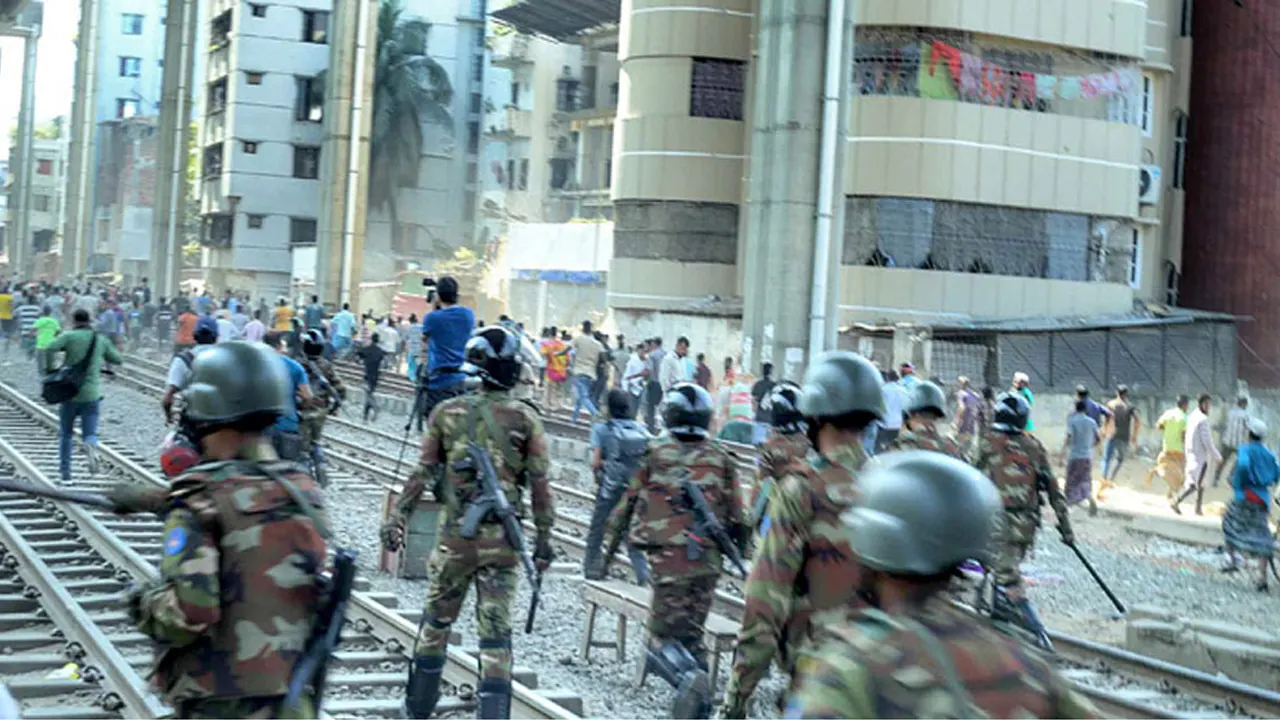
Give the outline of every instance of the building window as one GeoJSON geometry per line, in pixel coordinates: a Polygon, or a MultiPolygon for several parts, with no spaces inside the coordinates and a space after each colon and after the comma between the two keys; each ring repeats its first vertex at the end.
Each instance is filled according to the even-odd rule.
{"type": "Polygon", "coordinates": [[[483,95],[480,93],[472,93],[470,99],[470,113],[474,114],[478,114],[482,111],[483,103],[483,95]]]}
{"type": "Polygon", "coordinates": [[[1133,228],[1132,233],[1129,264],[1129,285],[1136,290],[1140,287],[1141,281],[1142,245],[1142,231],[1138,228],[1133,228]]]}
{"type": "Polygon", "coordinates": [[[467,144],[469,153],[473,154],[478,153],[480,136],[480,124],[477,122],[468,122],[468,131],[467,144]]]}
{"type": "Polygon", "coordinates": [[[469,162],[466,167],[465,179],[468,186],[476,184],[478,176],[478,165],[474,162],[469,162]]]}
{"type": "Polygon", "coordinates": [[[125,35],[142,35],[144,16],[140,14],[128,13],[121,14],[121,33],[125,35]]]}
{"type": "Polygon", "coordinates": [[[229,37],[232,27],[232,11],[228,9],[210,21],[210,43],[212,48],[219,48],[225,45],[229,42],[229,37]]]}
{"type": "Polygon", "coordinates": [[[471,77],[474,82],[478,83],[482,81],[483,75],[483,71],[484,55],[475,55],[472,57],[471,72],[471,77]]]}
{"type": "Polygon", "coordinates": [[[139,113],[140,104],[138,99],[119,98],[116,102],[116,117],[119,119],[126,119],[134,117],[139,113]]]}
{"type": "Polygon", "coordinates": [[[1154,81],[1152,76],[1144,74],[1142,78],[1142,103],[1140,111],[1140,126],[1145,136],[1150,137],[1152,134],[1152,122],[1154,111],[1154,81]]]}
{"type": "Polygon", "coordinates": [[[1172,170],[1171,187],[1180,190],[1185,189],[1185,166],[1187,155],[1189,118],[1185,112],[1178,111],[1175,118],[1173,166],[1172,170]]]}
{"type": "Polygon", "coordinates": [[[247,84],[252,85],[261,85],[264,77],[264,73],[255,71],[246,71],[245,74],[247,84]]]}
{"type": "Polygon", "coordinates": [[[464,218],[470,220],[474,218],[476,213],[476,193],[468,191],[464,193],[464,218]]]}
{"type": "Polygon", "coordinates": [[[511,82],[511,105],[519,108],[520,92],[520,86],[519,82],[511,82]]]}
{"type": "Polygon", "coordinates": [[[1192,33],[1192,0],[1181,0],[1181,7],[1180,32],[1180,37],[1191,37],[1192,33]]]}
{"type": "Polygon", "coordinates": [[[317,240],[317,220],[310,218],[291,218],[290,237],[290,241],[291,245],[302,245],[315,244],[317,240]]]}
{"type": "Polygon", "coordinates": [[[318,122],[323,121],[324,86],[320,79],[315,77],[296,77],[295,119],[299,121],[318,122]]]}
{"type": "Polygon", "coordinates": [[[741,121],[743,117],[746,64],[740,61],[694,58],[691,86],[690,116],[741,121]]]}
{"type": "Polygon", "coordinates": [[[267,6],[262,4],[250,4],[251,12],[253,17],[265,18],[267,15],[267,6]]]}
{"type": "Polygon", "coordinates": [[[251,229],[260,229],[264,226],[265,215],[257,214],[247,214],[247,227],[251,229]]]}
{"type": "Polygon", "coordinates": [[[293,178],[314,179],[318,178],[320,157],[320,147],[312,146],[294,145],[293,178]]]}
{"type": "Polygon", "coordinates": [[[37,174],[48,176],[52,175],[53,169],[53,164],[51,159],[37,159],[37,174]]]}
{"type": "Polygon", "coordinates": [[[551,172],[550,187],[554,190],[563,190],[570,183],[573,167],[573,160],[569,158],[555,158],[550,161],[551,172]]]}
{"type": "Polygon", "coordinates": [[[529,160],[526,158],[519,161],[519,178],[517,188],[519,190],[528,190],[529,164],[529,160]]]}
{"type": "Polygon", "coordinates": [[[222,112],[226,109],[227,95],[227,81],[225,77],[209,84],[206,105],[208,115],[214,115],[222,112]]]}
{"type": "Polygon", "coordinates": [[[254,141],[242,141],[242,149],[245,154],[257,154],[259,142],[254,141]]]}
{"type": "Polygon", "coordinates": [[[303,11],[302,41],[312,43],[322,44],[327,43],[330,13],[325,11],[303,11]]]}
{"type": "Polygon", "coordinates": [[[508,159],[506,167],[506,188],[509,190],[515,190],[516,177],[515,170],[516,166],[514,160],[508,159]]]}
{"type": "Polygon", "coordinates": [[[221,174],[223,165],[223,144],[219,142],[214,144],[206,146],[203,152],[203,177],[208,178],[215,177],[221,174]]]}
{"type": "Polygon", "coordinates": [[[32,209],[36,212],[49,212],[51,205],[51,196],[47,194],[32,194],[32,209]]]}
{"type": "Polygon", "coordinates": [[[234,216],[230,214],[213,214],[204,216],[201,239],[202,243],[209,247],[222,248],[229,248],[233,242],[234,216]]]}
{"type": "Polygon", "coordinates": [[[118,75],[122,77],[139,77],[141,72],[141,58],[125,56],[120,56],[119,61],[118,75]]]}

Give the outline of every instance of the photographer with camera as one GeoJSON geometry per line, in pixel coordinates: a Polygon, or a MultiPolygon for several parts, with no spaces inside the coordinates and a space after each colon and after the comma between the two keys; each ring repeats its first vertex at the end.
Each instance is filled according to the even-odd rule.
{"type": "Polygon", "coordinates": [[[460,371],[464,361],[465,347],[476,324],[474,312],[469,308],[458,305],[458,283],[452,276],[443,276],[437,281],[427,277],[422,282],[428,289],[428,301],[433,308],[425,317],[422,326],[422,335],[427,345],[428,357],[425,376],[419,371],[418,384],[420,401],[417,422],[420,431],[424,422],[436,405],[445,400],[463,394],[465,375],[460,371]]]}

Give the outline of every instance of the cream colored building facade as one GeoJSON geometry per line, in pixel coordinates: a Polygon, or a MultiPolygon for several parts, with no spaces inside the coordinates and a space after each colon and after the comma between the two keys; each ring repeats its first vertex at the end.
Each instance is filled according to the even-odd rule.
{"type": "MultiPolygon", "coordinates": [[[[1167,302],[1180,259],[1190,57],[1189,0],[848,0],[850,42],[841,60],[847,89],[827,287],[827,328],[855,323],[935,322],[1127,313],[1136,300],[1167,302]]],[[[508,9],[498,19],[595,50],[616,48],[620,67],[610,186],[617,226],[608,300],[622,329],[673,336],[696,315],[696,324],[750,361],[794,356],[808,344],[821,103],[824,64],[825,27],[787,17],[821,3],[744,0],[622,0],[615,24],[581,28],[600,17],[576,18],[556,0],[526,0],[516,5],[558,9],[558,27],[508,9]]]]}

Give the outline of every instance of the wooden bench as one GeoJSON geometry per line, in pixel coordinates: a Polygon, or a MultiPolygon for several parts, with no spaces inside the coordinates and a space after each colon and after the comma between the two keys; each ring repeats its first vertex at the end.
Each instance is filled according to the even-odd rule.
{"type": "MultiPolygon", "coordinates": [[[[638,622],[643,631],[649,617],[652,593],[650,589],[621,581],[610,580],[606,581],[583,581],[582,597],[588,606],[581,646],[581,657],[588,661],[591,648],[606,647],[615,648],[617,661],[625,662],[627,623],[628,619],[638,622]],[[602,607],[618,614],[617,642],[612,642],[594,640],[596,614],[602,607]]],[[[709,678],[713,687],[717,683],[720,655],[725,652],[733,653],[740,628],[740,622],[710,612],[704,625],[704,644],[709,654],[709,678]]],[[[637,686],[643,686],[646,677],[647,663],[642,654],[635,677],[637,686]]],[[[642,637],[641,650],[646,649],[646,642],[642,637]]]]}

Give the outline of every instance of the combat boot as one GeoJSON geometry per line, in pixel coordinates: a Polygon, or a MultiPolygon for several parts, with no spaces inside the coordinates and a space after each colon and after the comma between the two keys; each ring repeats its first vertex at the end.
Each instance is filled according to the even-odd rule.
{"type": "Polygon", "coordinates": [[[510,716],[511,694],[511,683],[509,679],[493,678],[485,678],[480,682],[478,694],[478,713],[477,717],[481,720],[507,720],[510,716]]]}
{"type": "Polygon", "coordinates": [[[430,717],[436,706],[440,697],[440,687],[445,659],[444,655],[418,656],[412,660],[405,700],[405,716],[414,720],[424,720],[430,717]]]}
{"type": "Polygon", "coordinates": [[[658,651],[647,649],[646,656],[647,670],[659,676],[676,690],[676,696],[672,706],[671,716],[680,720],[704,720],[710,716],[712,699],[710,683],[706,671],[700,668],[698,662],[684,645],[668,639],[658,651]]]}

